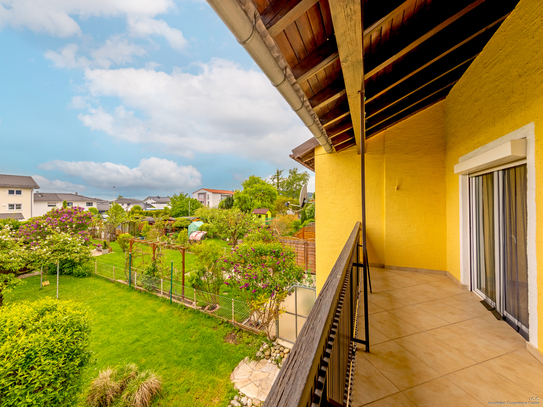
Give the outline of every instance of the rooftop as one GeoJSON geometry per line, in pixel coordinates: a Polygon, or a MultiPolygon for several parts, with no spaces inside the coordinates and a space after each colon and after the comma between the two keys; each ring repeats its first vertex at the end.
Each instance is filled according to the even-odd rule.
{"type": "Polygon", "coordinates": [[[157,203],[169,203],[171,198],[169,197],[152,196],[149,196],[143,200],[145,201],[152,200],[156,202],[157,203]]]}
{"type": "Polygon", "coordinates": [[[48,201],[52,202],[69,201],[99,201],[97,202],[104,201],[101,199],[88,197],[74,193],[50,193],[34,192],[34,201],[48,201]]]}
{"type": "Polygon", "coordinates": [[[10,175],[4,174],[0,174],[0,187],[28,188],[33,189],[40,189],[39,185],[35,182],[31,176],[10,175]]]}
{"type": "Polygon", "coordinates": [[[202,188],[194,192],[195,193],[201,190],[204,190],[212,193],[219,194],[226,194],[233,195],[234,193],[234,191],[225,190],[211,189],[206,188],[202,188]]]}
{"type": "Polygon", "coordinates": [[[0,213],[0,220],[3,219],[10,219],[23,220],[24,218],[24,216],[20,213],[0,213]]]}

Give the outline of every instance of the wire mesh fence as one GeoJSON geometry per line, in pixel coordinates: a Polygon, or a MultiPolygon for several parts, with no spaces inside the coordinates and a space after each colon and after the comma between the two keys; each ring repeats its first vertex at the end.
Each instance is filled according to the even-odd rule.
{"type": "Polygon", "coordinates": [[[116,281],[130,286],[136,289],[148,292],[163,298],[169,299],[173,302],[185,305],[221,319],[229,321],[243,328],[253,331],[257,330],[251,320],[251,311],[247,303],[233,298],[199,290],[181,283],[175,278],[163,278],[146,275],[142,270],[132,268],[131,273],[123,268],[116,268],[113,266],[97,262],[95,262],[95,274],[105,278],[114,282],[116,281]]]}

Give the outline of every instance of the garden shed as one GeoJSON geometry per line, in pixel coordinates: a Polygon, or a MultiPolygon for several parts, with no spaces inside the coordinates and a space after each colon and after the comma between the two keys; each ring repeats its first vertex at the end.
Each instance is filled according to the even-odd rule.
{"type": "Polygon", "coordinates": [[[198,231],[200,226],[204,224],[205,223],[201,221],[197,221],[192,223],[188,226],[188,235],[190,236],[193,232],[198,231]]]}

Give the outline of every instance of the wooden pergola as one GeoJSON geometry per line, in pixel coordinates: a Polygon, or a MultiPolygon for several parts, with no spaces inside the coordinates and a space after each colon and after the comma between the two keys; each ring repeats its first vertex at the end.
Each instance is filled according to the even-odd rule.
{"type": "MultiPolygon", "coordinates": [[[[256,15],[257,28],[276,59],[287,66],[301,88],[336,151],[340,152],[356,145],[360,148],[361,133],[369,138],[444,99],[502,23],[516,6],[518,0],[329,0],[239,0],[248,15],[256,15]],[[365,91],[365,131],[361,127],[361,112],[364,101],[359,95],[365,91]]],[[[308,168],[314,169],[314,148],[317,144],[294,149],[291,157],[308,168]]]]}

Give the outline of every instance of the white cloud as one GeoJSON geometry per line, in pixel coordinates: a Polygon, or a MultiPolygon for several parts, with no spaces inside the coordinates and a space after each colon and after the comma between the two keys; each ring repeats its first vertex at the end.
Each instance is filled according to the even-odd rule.
{"type": "Polygon", "coordinates": [[[136,17],[133,16],[128,18],[128,28],[131,35],[138,37],[146,37],[152,35],[158,35],[164,37],[168,42],[172,48],[179,51],[185,48],[188,43],[180,30],[170,27],[164,20],[156,20],[152,18],[144,16],[136,17]]]}
{"type": "Polygon", "coordinates": [[[289,150],[308,139],[310,134],[263,74],[257,71],[244,69],[229,61],[216,59],[207,64],[201,64],[197,75],[178,70],[170,74],[146,69],[86,70],[85,75],[88,95],[97,99],[104,97],[119,97],[122,105],[110,111],[100,106],[91,108],[78,116],[84,125],[94,130],[102,131],[118,139],[135,143],[150,143],[161,146],[169,152],[189,157],[195,152],[205,153],[228,154],[290,165],[289,150]]]}
{"type": "Polygon", "coordinates": [[[40,192],[51,192],[55,193],[62,192],[72,193],[86,190],[86,187],[84,185],[71,183],[66,181],[56,180],[50,180],[42,176],[38,175],[32,175],[33,178],[40,187],[40,192]]]}
{"type": "Polygon", "coordinates": [[[194,166],[181,166],[170,160],[153,157],[141,160],[138,167],[133,168],[120,164],[116,164],[109,162],[100,163],[87,161],[72,162],[57,160],[38,165],[40,169],[60,171],[65,174],[81,178],[85,184],[101,189],[110,188],[114,185],[129,189],[176,190],[194,189],[201,185],[201,174],[194,166]]]}
{"type": "Polygon", "coordinates": [[[78,56],[79,46],[76,44],[69,44],[58,50],[58,52],[49,50],[44,53],[45,57],[53,62],[56,67],[65,68],[77,68],[88,69],[95,67],[109,69],[112,64],[122,65],[133,62],[133,56],[142,56],[147,53],[146,49],[142,46],[130,42],[118,34],[110,38],[99,48],[90,50],[90,59],[84,56],[78,56]]]}
{"type": "Polygon", "coordinates": [[[159,35],[164,37],[174,49],[179,50],[185,46],[186,42],[181,31],[170,27],[165,21],[152,19],[157,15],[166,13],[176,7],[173,0],[69,0],[0,0],[0,29],[5,26],[21,29],[25,28],[34,31],[60,37],[81,36],[82,32],[80,26],[73,17],[84,19],[90,17],[119,17],[127,19],[131,33],[137,36],[159,35]]]}
{"type": "Polygon", "coordinates": [[[315,175],[311,175],[309,180],[308,183],[308,189],[307,187],[308,192],[314,192],[315,190],[315,175]]]}

